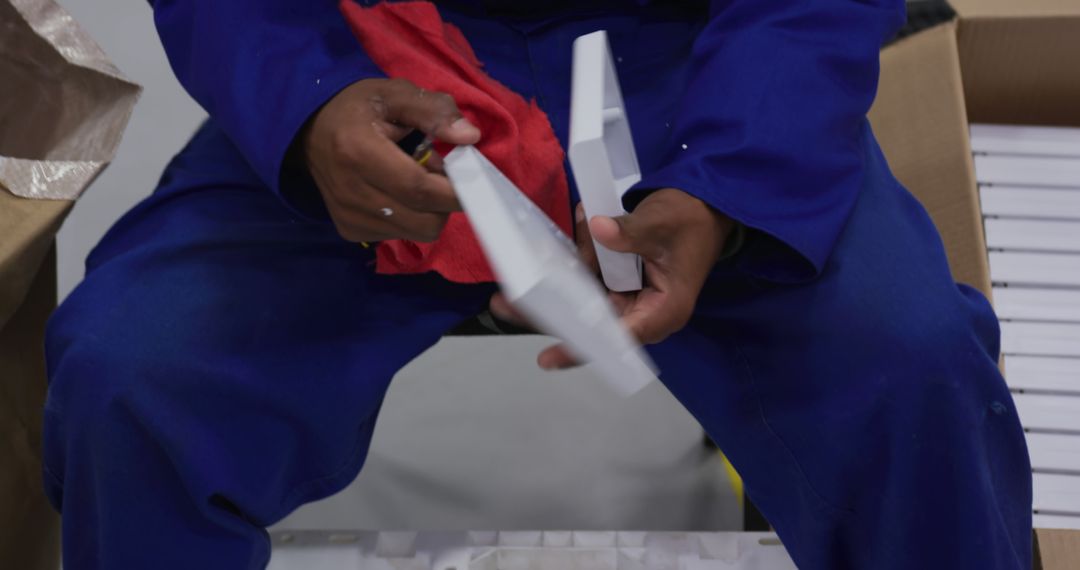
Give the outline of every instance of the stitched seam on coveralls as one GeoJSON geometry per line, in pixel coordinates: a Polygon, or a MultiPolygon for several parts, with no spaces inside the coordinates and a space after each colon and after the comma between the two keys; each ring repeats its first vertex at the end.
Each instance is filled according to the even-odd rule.
{"type": "Polygon", "coordinates": [[[791,448],[770,423],[764,409],[757,387],[757,383],[748,359],[739,344],[732,339],[732,343],[738,357],[749,378],[754,393],[754,397],[758,407],[758,411],[762,421],[770,433],[788,454],[803,482],[817,500],[821,502],[824,506],[840,514],[847,515],[854,514],[854,510],[838,506],[829,501],[812,485],[796,455],[791,448]]]}

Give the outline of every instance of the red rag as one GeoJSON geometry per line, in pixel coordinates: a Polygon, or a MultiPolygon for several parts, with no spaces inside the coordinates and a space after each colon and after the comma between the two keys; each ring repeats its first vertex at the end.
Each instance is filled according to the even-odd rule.
{"type": "MultiPolygon", "coordinates": [[[[545,114],[533,101],[528,101],[486,74],[467,40],[458,28],[443,21],[434,5],[423,1],[383,3],[370,7],[359,6],[354,0],[341,0],[340,9],[368,55],[388,77],[408,79],[423,89],[452,95],[463,115],[481,130],[483,137],[476,147],[512,181],[568,235],[572,232],[568,186],[564,167],[564,152],[545,114]]],[[[410,274],[434,271],[451,281],[462,283],[492,282],[495,278],[467,219],[463,213],[453,213],[440,236],[434,243],[421,243],[405,240],[390,240],[378,243],[376,269],[381,274],[410,274]]]]}

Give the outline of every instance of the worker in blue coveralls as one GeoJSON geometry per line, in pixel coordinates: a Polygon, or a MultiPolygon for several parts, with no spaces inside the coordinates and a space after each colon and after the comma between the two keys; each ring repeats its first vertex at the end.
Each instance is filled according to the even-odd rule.
{"type": "MultiPolygon", "coordinates": [[[[924,209],[892,176],[865,117],[876,92],[879,48],[905,21],[902,0],[498,1],[438,2],[444,19],[460,27],[493,78],[540,104],[564,145],[567,137],[572,39],[601,28],[609,31],[644,177],[627,199],[630,215],[578,224],[612,249],[643,255],[649,287],[627,302],[625,319],[657,361],[666,387],[692,412],[744,476],[746,489],[802,569],[1029,568],[1031,563],[1030,467],[1016,410],[998,368],[999,330],[987,299],[951,278],[941,241],[924,209]],[[738,226],[744,237],[735,255],[721,256],[738,226]]],[[[378,124],[414,126],[447,143],[468,144],[482,136],[446,97],[418,97],[414,85],[386,78],[363,52],[332,0],[156,0],[155,21],[174,71],[211,118],[168,167],[156,191],[117,223],[89,257],[87,277],[56,312],[47,337],[50,384],[45,419],[45,480],[51,500],[63,514],[64,569],[257,569],[266,566],[271,550],[265,528],[305,503],[331,495],[353,481],[364,461],[377,413],[392,376],[453,326],[487,308],[493,286],[452,284],[435,275],[386,276],[373,273],[373,252],[354,243],[392,238],[432,239],[457,205],[449,181],[411,161],[378,124]]],[[[555,348],[538,356],[545,369],[570,365],[566,352],[555,348]]]]}

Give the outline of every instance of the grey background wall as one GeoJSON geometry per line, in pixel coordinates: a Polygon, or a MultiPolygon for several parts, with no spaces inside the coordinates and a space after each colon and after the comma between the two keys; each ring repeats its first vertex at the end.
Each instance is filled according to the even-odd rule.
{"type": "MultiPolygon", "coordinates": [[[[741,514],[716,454],[701,446],[701,430],[662,386],[656,385],[630,400],[616,400],[586,370],[549,375],[534,368],[535,353],[550,341],[539,337],[445,340],[399,374],[384,405],[367,467],[355,483],[335,498],[305,507],[281,524],[289,528],[564,529],[720,530],[738,528],[741,514]]],[[[80,201],[59,236],[59,288],[64,297],[82,278],[85,255],[119,216],[152,191],[166,162],[178,151],[205,115],[175,81],[156,36],[148,3],[136,0],[60,0],[95,37],[121,69],[146,88],[115,161],[80,201]]]]}

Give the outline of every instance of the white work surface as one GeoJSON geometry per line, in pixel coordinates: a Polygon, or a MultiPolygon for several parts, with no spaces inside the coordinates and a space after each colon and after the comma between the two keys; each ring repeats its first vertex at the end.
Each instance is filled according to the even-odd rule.
{"type": "Polygon", "coordinates": [[[995,305],[1001,324],[1006,379],[1012,389],[1022,424],[1026,430],[1033,471],[1035,527],[1080,529],[1080,129],[975,125],[971,129],[976,175],[980,188],[995,305]]]}

